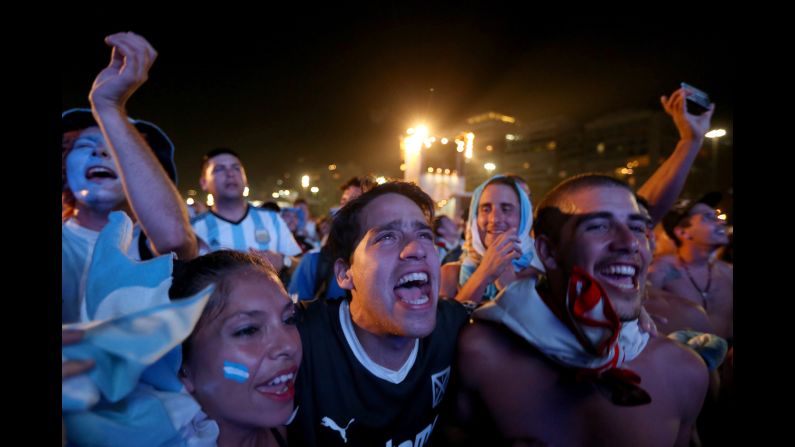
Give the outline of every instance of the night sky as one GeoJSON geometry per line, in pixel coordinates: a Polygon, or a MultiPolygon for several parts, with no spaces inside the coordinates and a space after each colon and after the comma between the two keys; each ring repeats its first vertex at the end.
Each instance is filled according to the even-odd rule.
{"type": "Polygon", "coordinates": [[[299,176],[297,165],[311,167],[354,161],[369,171],[398,175],[400,159],[398,135],[422,118],[434,129],[455,124],[469,116],[492,110],[526,121],[563,114],[584,119],[623,108],[660,108],[659,95],[671,93],[682,80],[707,91],[718,107],[712,126],[731,128],[734,68],[729,25],[716,24],[697,31],[688,20],[663,17],[572,18],[557,20],[508,9],[435,13],[421,16],[411,7],[394,4],[371,14],[281,14],[267,19],[232,22],[222,19],[211,25],[184,23],[180,26],[88,25],[62,33],[61,40],[62,107],[87,106],[87,95],[95,74],[109,62],[110,51],[103,42],[104,35],[127,29],[145,36],[160,54],[147,81],[127,104],[131,116],[156,122],[175,142],[181,192],[196,187],[201,155],[213,146],[230,146],[241,154],[253,185],[259,176],[289,172],[299,176]]]}

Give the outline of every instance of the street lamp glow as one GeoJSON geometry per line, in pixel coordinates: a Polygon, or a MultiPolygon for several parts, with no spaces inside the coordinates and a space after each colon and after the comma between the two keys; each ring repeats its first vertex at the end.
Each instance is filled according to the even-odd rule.
{"type": "Polygon", "coordinates": [[[279,193],[275,192],[273,192],[272,195],[273,198],[279,198],[279,193]]]}
{"type": "Polygon", "coordinates": [[[416,127],[416,133],[420,140],[420,141],[424,141],[428,136],[429,132],[427,125],[421,124],[416,127]]]}
{"type": "Polygon", "coordinates": [[[470,159],[472,159],[473,155],[473,141],[475,137],[474,133],[470,132],[469,132],[465,135],[466,139],[466,143],[465,158],[470,159]]]}
{"type": "Polygon", "coordinates": [[[248,197],[250,191],[248,186],[245,186],[244,188],[243,195],[244,197],[248,197]]]}
{"type": "Polygon", "coordinates": [[[319,192],[319,188],[316,186],[314,186],[310,188],[310,191],[315,194],[319,192]]]}
{"type": "Polygon", "coordinates": [[[441,138],[441,143],[444,144],[448,144],[448,141],[450,141],[446,138],[441,138]]]}
{"type": "Polygon", "coordinates": [[[722,137],[726,135],[726,131],[723,129],[713,129],[705,134],[705,137],[710,138],[718,138],[722,137]]]}
{"type": "Polygon", "coordinates": [[[194,199],[190,197],[186,200],[187,205],[189,205],[189,206],[194,204],[194,199]]]}
{"type": "Polygon", "coordinates": [[[488,162],[484,164],[484,168],[490,173],[494,171],[496,169],[496,165],[495,164],[491,162],[488,162]]]}
{"type": "Polygon", "coordinates": [[[310,179],[309,175],[303,175],[301,179],[301,184],[303,188],[305,188],[309,186],[310,179]]]}

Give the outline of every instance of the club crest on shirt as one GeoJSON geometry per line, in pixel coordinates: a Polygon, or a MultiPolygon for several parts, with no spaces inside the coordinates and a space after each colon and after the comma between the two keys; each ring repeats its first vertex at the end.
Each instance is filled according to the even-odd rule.
{"type": "Polygon", "coordinates": [[[269,242],[270,238],[269,233],[267,229],[259,229],[255,231],[255,239],[258,243],[262,243],[265,244],[269,242]]]}
{"type": "Polygon", "coordinates": [[[433,398],[433,402],[432,407],[435,408],[442,400],[449,380],[450,370],[449,365],[447,368],[437,373],[431,375],[432,387],[433,398]]]}

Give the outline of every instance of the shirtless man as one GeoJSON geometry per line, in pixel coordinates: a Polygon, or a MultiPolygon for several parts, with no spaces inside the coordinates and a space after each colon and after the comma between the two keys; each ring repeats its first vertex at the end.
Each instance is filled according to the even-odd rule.
{"type": "Polygon", "coordinates": [[[728,243],[725,222],[717,218],[716,207],[721,199],[720,193],[712,192],[696,201],[681,201],[663,220],[663,225],[667,233],[677,246],[677,253],[657,257],[650,268],[649,277],[653,286],[688,299],[704,308],[707,312],[716,334],[730,341],[733,337],[733,270],[732,265],[716,258],[715,254],[718,249],[728,243]]]}
{"type": "Polygon", "coordinates": [[[535,225],[536,250],[548,276],[538,282],[533,278],[513,282],[495,299],[474,312],[475,322],[461,331],[457,369],[460,375],[459,410],[464,422],[476,431],[491,430],[486,436],[493,446],[500,437],[512,445],[580,446],[584,445],[655,446],[687,445],[707,391],[708,377],[706,365],[694,352],[664,337],[651,337],[636,330],[651,255],[647,237],[647,219],[640,213],[634,194],[625,183],[602,175],[583,175],[567,180],[550,192],[540,205],[535,225]],[[490,417],[470,418],[483,409],[490,417]]]}
{"type": "MultiPolygon", "coordinates": [[[[707,313],[702,306],[688,299],[652,286],[650,281],[647,281],[646,296],[643,302],[643,306],[657,325],[658,331],[663,334],[668,334],[680,330],[691,330],[706,333],[715,333],[707,313]]],[[[657,253],[658,240],[652,224],[647,201],[643,197],[635,196],[641,212],[647,220],[647,226],[650,249],[651,254],[657,253]]]]}

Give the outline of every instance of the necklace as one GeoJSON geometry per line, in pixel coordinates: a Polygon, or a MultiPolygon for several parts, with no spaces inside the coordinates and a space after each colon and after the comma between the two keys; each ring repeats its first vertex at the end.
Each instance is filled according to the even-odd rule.
{"type": "Polygon", "coordinates": [[[690,272],[687,264],[679,254],[679,259],[685,271],[688,278],[696,290],[700,293],[705,302],[706,307],[706,300],[711,283],[712,263],[708,263],[708,276],[707,283],[703,291],[696,283],[690,272]]]}

